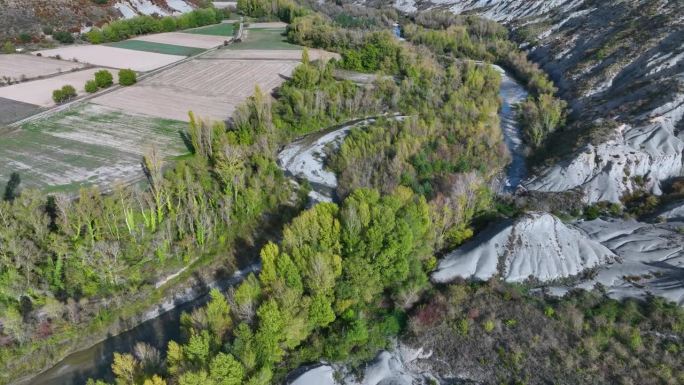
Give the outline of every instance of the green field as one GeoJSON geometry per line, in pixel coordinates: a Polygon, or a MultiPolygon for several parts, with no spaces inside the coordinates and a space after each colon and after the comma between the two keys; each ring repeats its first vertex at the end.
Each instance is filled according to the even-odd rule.
{"type": "Polygon", "coordinates": [[[182,31],[185,33],[189,33],[206,35],[223,36],[231,37],[234,33],[233,23],[220,23],[218,24],[182,31]]]}
{"type": "Polygon", "coordinates": [[[298,50],[303,48],[301,47],[287,42],[287,39],[284,28],[249,28],[245,30],[246,35],[240,43],[235,43],[228,46],[229,49],[243,49],[266,50],[298,50]]]}
{"type": "Polygon", "coordinates": [[[124,41],[109,43],[105,44],[108,46],[133,50],[173,55],[186,56],[192,56],[200,53],[204,51],[204,49],[200,48],[189,47],[167,44],[137,40],[124,40],[124,41]]]}
{"type": "Polygon", "coordinates": [[[140,161],[144,152],[154,144],[170,158],[187,153],[179,132],[187,130],[187,123],[126,113],[122,111],[93,104],[87,104],[71,110],[58,113],[47,118],[25,124],[18,130],[0,135],[0,185],[2,189],[12,172],[19,172],[23,188],[38,188],[51,192],[61,191],[70,192],[77,191],[81,186],[96,185],[108,187],[117,180],[128,182],[141,176],[140,161]]]}

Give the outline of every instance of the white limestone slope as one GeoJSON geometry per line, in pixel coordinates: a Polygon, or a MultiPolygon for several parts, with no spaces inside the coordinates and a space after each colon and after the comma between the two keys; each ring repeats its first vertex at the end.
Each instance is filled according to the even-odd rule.
{"type": "Polygon", "coordinates": [[[131,18],[140,15],[157,15],[161,16],[176,15],[178,14],[192,11],[194,7],[190,1],[182,0],[167,0],[163,2],[154,2],[150,0],[119,0],[112,6],[122,14],[123,18],[131,18]]]}
{"type": "Polygon", "coordinates": [[[524,182],[523,186],[529,190],[548,192],[560,192],[578,188],[584,192],[585,203],[593,203],[601,201],[619,202],[622,196],[643,188],[657,194],[661,193],[661,182],[682,174],[682,156],[684,149],[684,141],[675,136],[674,125],[670,122],[678,122],[684,111],[684,103],[680,102],[678,106],[666,115],[655,116],[645,125],[634,127],[622,124],[614,133],[613,138],[595,146],[589,143],[572,157],[553,166],[524,182]]]}
{"type": "Polygon", "coordinates": [[[508,221],[483,232],[470,242],[447,255],[440,263],[432,278],[434,282],[448,282],[458,277],[486,280],[497,275],[509,282],[522,282],[531,277],[540,281],[549,281],[577,275],[588,269],[614,261],[616,255],[598,242],[588,239],[584,233],[571,225],[566,225],[553,215],[545,213],[530,213],[514,221],[508,221]]]}
{"type": "Polygon", "coordinates": [[[396,0],[394,4],[395,8],[408,13],[414,12],[419,9],[425,9],[441,7],[448,7],[453,13],[476,12],[488,18],[499,21],[508,21],[521,18],[541,15],[552,10],[560,9],[565,10],[570,9],[580,4],[583,0],[433,0],[429,1],[415,0],[396,0]]]}
{"type": "Polygon", "coordinates": [[[390,351],[381,351],[374,360],[366,364],[361,374],[350,371],[348,367],[338,365],[322,364],[306,369],[301,367],[298,372],[304,369],[303,373],[297,375],[295,379],[287,383],[291,385],[413,385],[426,385],[440,382],[429,373],[422,370],[415,365],[414,361],[431,357],[431,352],[426,353],[421,349],[414,349],[396,342],[390,351]]]}
{"type": "Polygon", "coordinates": [[[600,267],[592,279],[579,283],[577,287],[591,289],[597,284],[601,284],[608,295],[614,298],[643,297],[649,294],[662,297],[684,306],[684,232],[684,222],[676,222],[661,224],[651,224],[619,219],[605,220],[599,219],[578,224],[592,239],[603,244],[614,252],[618,257],[618,263],[600,267]]]}

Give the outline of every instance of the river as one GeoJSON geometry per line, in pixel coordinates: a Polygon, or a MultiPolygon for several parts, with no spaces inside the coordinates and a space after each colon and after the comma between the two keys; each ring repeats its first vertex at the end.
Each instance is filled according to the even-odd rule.
{"type": "MultiPolygon", "coordinates": [[[[145,342],[161,350],[165,348],[169,341],[179,338],[180,315],[185,311],[189,311],[206,303],[207,296],[190,300],[169,310],[163,309],[162,314],[141,324],[133,329],[100,342],[87,349],[71,354],[51,368],[28,380],[17,383],[23,385],[84,385],[88,378],[100,378],[111,379],[110,367],[114,352],[131,352],[136,342],[145,342]]],[[[312,203],[334,200],[337,181],[335,174],[325,168],[326,150],[330,146],[337,147],[353,127],[366,125],[375,121],[376,117],[353,121],[305,136],[284,147],[278,157],[279,164],[289,175],[306,179],[312,188],[309,196],[312,203]]],[[[505,141],[511,155],[512,160],[506,171],[504,191],[513,192],[527,175],[524,147],[514,105],[527,97],[527,91],[500,67],[494,66],[502,75],[500,95],[502,99],[500,114],[501,125],[505,141]]],[[[225,289],[240,282],[246,272],[259,270],[258,265],[253,265],[225,281],[212,283],[208,285],[225,289]]],[[[401,120],[401,115],[393,117],[401,120]]]]}

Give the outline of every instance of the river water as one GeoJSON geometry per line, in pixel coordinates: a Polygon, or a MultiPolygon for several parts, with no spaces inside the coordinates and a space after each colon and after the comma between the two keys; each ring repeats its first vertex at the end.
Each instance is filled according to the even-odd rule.
{"type": "MultiPolygon", "coordinates": [[[[207,300],[206,295],[197,299],[191,300],[161,314],[124,333],[111,337],[87,349],[71,354],[54,366],[29,380],[17,383],[23,385],[84,385],[88,378],[100,378],[111,379],[110,368],[114,352],[131,352],[136,342],[145,342],[161,350],[165,348],[169,341],[179,339],[180,315],[185,311],[189,311],[205,304],[207,300]]],[[[312,187],[310,194],[311,203],[334,200],[334,194],[337,183],[336,175],[325,168],[326,152],[330,145],[336,149],[353,127],[366,125],[373,122],[376,117],[354,121],[303,137],[286,146],[278,156],[279,163],[288,175],[306,179],[312,187]]],[[[527,97],[527,93],[523,87],[498,66],[494,66],[502,75],[500,95],[502,99],[500,119],[505,142],[513,159],[507,169],[504,186],[504,191],[513,192],[527,175],[524,147],[514,105],[527,97]]],[[[225,281],[212,283],[209,285],[225,289],[240,282],[246,272],[259,270],[258,265],[253,265],[225,281]]]]}

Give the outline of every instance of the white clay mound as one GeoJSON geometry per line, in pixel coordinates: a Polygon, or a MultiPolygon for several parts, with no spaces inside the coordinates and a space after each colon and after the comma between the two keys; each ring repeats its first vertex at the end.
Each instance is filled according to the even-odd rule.
{"type": "Polygon", "coordinates": [[[440,263],[437,270],[431,275],[434,282],[448,282],[458,277],[486,280],[498,274],[508,282],[521,282],[531,277],[541,281],[551,281],[556,279],[578,275],[587,269],[615,261],[615,254],[599,243],[590,239],[581,231],[571,225],[567,225],[551,214],[543,213],[530,213],[514,221],[509,221],[482,233],[473,240],[447,255],[440,263]]]}

